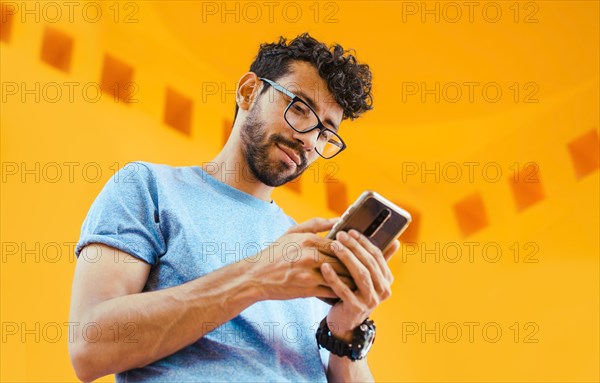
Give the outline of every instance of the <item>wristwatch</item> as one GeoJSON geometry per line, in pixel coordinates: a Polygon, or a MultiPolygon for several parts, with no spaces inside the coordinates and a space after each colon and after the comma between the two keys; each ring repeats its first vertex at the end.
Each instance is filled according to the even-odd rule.
{"type": "Polygon", "coordinates": [[[347,343],[333,336],[329,328],[325,317],[321,322],[319,327],[316,332],[316,337],[319,348],[323,347],[338,356],[344,356],[349,358],[353,361],[363,359],[367,354],[373,345],[375,338],[376,327],[373,320],[367,319],[353,330],[353,339],[352,343],[347,343]]]}

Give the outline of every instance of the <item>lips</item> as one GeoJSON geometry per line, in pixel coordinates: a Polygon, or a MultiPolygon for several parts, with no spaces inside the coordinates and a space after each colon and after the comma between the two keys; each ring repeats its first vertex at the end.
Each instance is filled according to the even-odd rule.
{"type": "Polygon", "coordinates": [[[295,166],[300,166],[301,162],[301,160],[299,156],[295,152],[295,151],[285,146],[277,144],[278,148],[279,148],[297,165],[295,166]]]}

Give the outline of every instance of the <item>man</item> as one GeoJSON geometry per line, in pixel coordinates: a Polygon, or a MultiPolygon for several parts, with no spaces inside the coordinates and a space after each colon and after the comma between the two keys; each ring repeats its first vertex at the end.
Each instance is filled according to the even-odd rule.
{"type": "Polygon", "coordinates": [[[249,71],[240,78],[236,94],[236,117],[230,138],[216,158],[203,166],[177,167],[140,162],[129,163],[109,181],[94,202],[86,218],[76,250],[78,258],[73,287],[70,321],[89,326],[69,344],[71,359],[78,377],[86,382],[114,372],[118,382],[253,381],[373,381],[365,356],[372,342],[374,327],[367,317],[389,295],[392,276],[386,262],[399,246],[398,240],[383,253],[367,239],[354,231],[339,234],[334,242],[316,234],[331,229],[336,220],[317,218],[298,225],[269,198],[274,188],[299,176],[318,157],[332,158],[346,147],[338,132],[342,119],[354,119],[371,107],[371,72],[339,45],[330,48],[304,33],[291,41],[282,38],[276,43],[262,45],[249,71]],[[322,301],[340,297],[332,307],[322,301]]]}

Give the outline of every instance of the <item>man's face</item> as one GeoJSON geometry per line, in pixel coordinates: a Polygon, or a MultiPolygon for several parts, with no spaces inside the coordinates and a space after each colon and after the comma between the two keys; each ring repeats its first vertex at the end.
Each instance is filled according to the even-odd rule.
{"type": "MultiPolygon", "coordinates": [[[[266,185],[274,187],[282,185],[300,176],[309,165],[316,160],[319,156],[315,149],[319,132],[317,128],[309,133],[300,133],[291,128],[284,118],[284,112],[290,101],[289,97],[271,87],[259,97],[250,109],[246,118],[241,127],[241,137],[245,157],[250,169],[255,177],[266,185]]],[[[314,109],[325,126],[332,130],[337,131],[343,115],[343,109],[334,101],[333,97],[327,88],[327,83],[319,75],[316,69],[309,63],[296,61],[290,65],[290,73],[276,81],[304,100],[314,105],[314,109]]],[[[268,86],[263,81],[262,86],[268,86]]]]}

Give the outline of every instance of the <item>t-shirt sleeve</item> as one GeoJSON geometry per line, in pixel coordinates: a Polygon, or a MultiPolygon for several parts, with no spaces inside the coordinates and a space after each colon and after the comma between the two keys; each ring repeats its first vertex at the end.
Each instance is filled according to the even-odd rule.
{"type": "Polygon", "coordinates": [[[110,178],[92,204],[82,225],[80,237],[75,248],[75,255],[78,257],[83,247],[91,243],[101,243],[119,249],[140,259],[153,266],[157,264],[158,258],[166,252],[166,245],[160,228],[157,185],[155,177],[147,166],[139,162],[130,162],[120,169],[110,178]]]}

